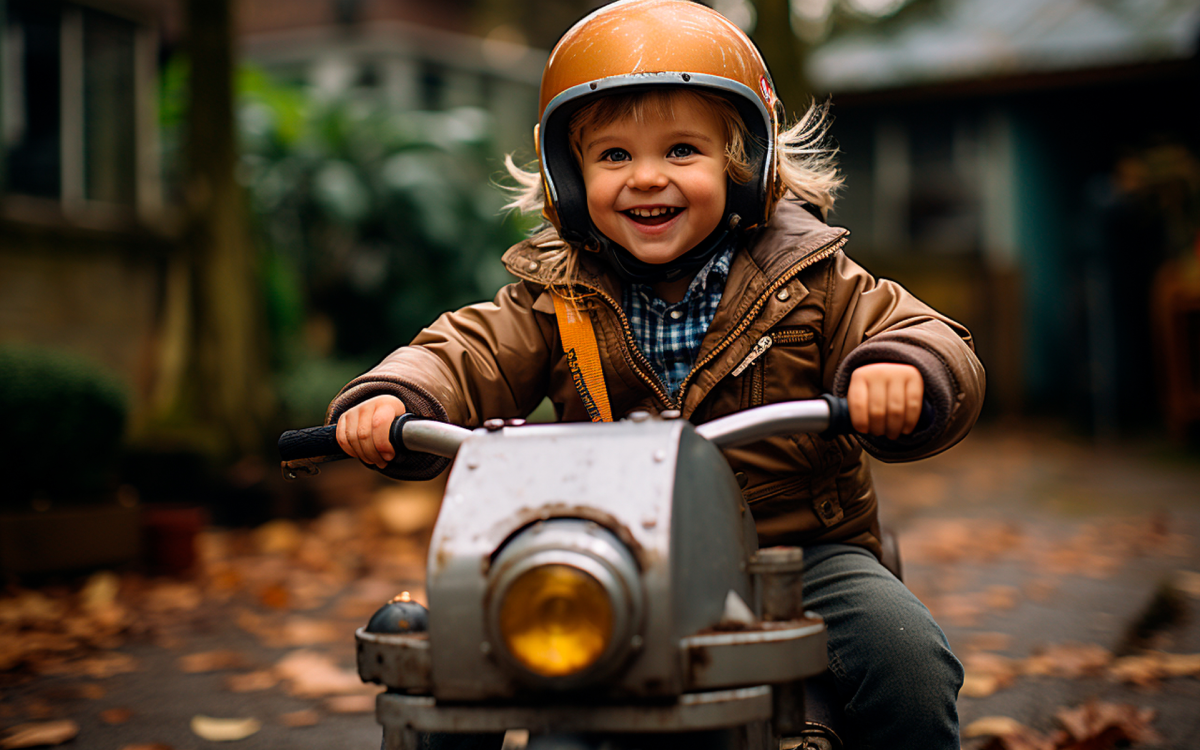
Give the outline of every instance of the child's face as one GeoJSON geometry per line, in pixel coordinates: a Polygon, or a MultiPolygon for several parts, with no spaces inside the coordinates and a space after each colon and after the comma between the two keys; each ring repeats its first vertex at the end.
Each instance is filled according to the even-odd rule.
{"type": "Polygon", "coordinates": [[[586,129],[581,133],[582,167],[589,213],[594,224],[603,234],[642,261],[655,264],[671,262],[693,248],[716,228],[724,213],[726,198],[726,135],[717,114],[689,98],[682,97],[673,102],[674,118],[664,117],[648,106],[643,123],[636,122],[630,117],[599,127],[586,129]]]}

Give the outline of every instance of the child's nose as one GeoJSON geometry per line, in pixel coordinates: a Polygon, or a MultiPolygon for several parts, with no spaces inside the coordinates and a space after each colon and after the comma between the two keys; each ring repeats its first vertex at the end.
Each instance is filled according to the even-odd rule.
{"type": "Polygon", "coordinates": [[[654,163],[650,161],[643,161],[636,164],[627,182],[630,188],[641,190],[659,189],[667,186],[667,178],[664,172],[654,163]]]}

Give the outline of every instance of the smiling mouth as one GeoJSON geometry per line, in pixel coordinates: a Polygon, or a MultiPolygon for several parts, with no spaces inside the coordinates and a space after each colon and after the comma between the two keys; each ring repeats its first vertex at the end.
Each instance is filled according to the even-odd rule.
{"type": "Polygon", "coordinates": [[[656,225],[666,223],[679,214],[683,209],[679,207],[655,207],[651,208],[634,208],[622,212],[636,223],[644,225],[656,225]]]}

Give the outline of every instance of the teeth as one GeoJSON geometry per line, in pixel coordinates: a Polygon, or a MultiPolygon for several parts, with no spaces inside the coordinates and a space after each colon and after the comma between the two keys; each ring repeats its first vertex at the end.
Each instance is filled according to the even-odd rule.
{"type": "Polygon", "coordinates": [[[636,216],[648,218],[676,212],[678,209],[674,207],[656,207],[651,209],[639,208],[634,208],[627,211],[636,216]]]}

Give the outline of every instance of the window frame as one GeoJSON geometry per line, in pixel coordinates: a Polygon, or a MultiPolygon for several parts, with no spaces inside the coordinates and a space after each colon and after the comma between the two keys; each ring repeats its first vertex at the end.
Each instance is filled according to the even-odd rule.
{"type": "MultiPolygon", "coordinates": [[[[157,110],[158,84],[157,55],[160,37],[149,13],[107,3],[102,0],[64,0],[60,19],[59,135],[60,184],[57,198],[10,192],[6,184],[8,163],[6,146],[0,141],[0,218],[26,223],[63,224],[106,230],[161,223],[164,206],[157,110]],[[86,145],[84,17],[87,11],[101,13],[131,24],[133,29],[132,65],[133,107],[132,129],[133,147],[133,203],[129,205],[86,197],[86,145]]],[[[8,79],[4,70],[7,18],[4,5],[0,3],[0,87],[8,79]]],[[[5,97],[0,95],[0,109],[4,106],[5,97]]]]}

